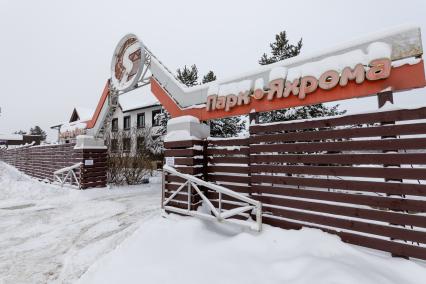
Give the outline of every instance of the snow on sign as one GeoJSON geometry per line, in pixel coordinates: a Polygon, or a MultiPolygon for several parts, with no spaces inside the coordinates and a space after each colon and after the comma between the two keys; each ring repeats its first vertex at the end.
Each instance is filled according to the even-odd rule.
{"type": "Polygon", "coordinates": [[[121,39],[115,50],[111,65],[111,82],[114,88],[119,91],[126,91],[134,87],[137,83],[142,73],[145,57],[145,53],[143,50],[143,45],[136,36],[132,34],[128,34],[121,39]]]}
{"type": "Polygon", "coordinates": [[[261,100],[265,98],[269,101],[276,99],[286,98],[292,95],[296,96],[301,100],[305,99],[308,94],[314,92],[319,88],[323,90],[328,90],[332,89],[338,85],[345,87],[350,81],[354,81],[358,84],[362,84],[366,79],[370,81],[385,79],[390,76],[391,68],[391,60],[388,58],[373,59],[368,65],[369,69],[366,71],[362,63],[356,64],[354,68],[347,66],[340,72],[335,70],[327,70],[318,77],[310,75],[307,75],[300,78],[298,77],[292,80],[286,80],[288,72],[287,69],[282,67],[270,70],[270,81],[265,91],[262,78],[255,81],[253,90],[248,90],[245,88],[241,90],[234,90],[230,89],[226,95],[219,95],[219,90],[224,88],[227,89],[227,85],[217,86],[215,91],[208,91],[211,93],[217,92],[207,97],[206,108],[207,111],[221,110],[230,111],[232,108],[243,105],[249,105],[252,98],[256,100],[261,100]]]}
{"type": "Polygon", "coordinates": [[[261,66],[255,70],[243,73],[230,78],[192,87],[187,87],[178,82],[171,72],[155,56],[151,55],[150,70],[152,74],[151,81],[151,90],[161,103],[173,117],[188,115],[194,116],[203,121],[213,119],[248,114],[254,112],[262,112],[368,96],[375,95],[386,90],[398,92],[426,86],[424,63],[422,59],[423,49],[420,28],[415,26],[405,25],[369,35],[313,54],[303,54],[268,65],[261,66]]]}

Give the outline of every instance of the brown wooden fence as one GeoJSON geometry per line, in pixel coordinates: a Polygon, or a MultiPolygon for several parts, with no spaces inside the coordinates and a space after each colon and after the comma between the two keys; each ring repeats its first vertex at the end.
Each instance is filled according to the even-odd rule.
{"type": "MultiPolygon", "coordinates": [[[[263,203],[263,223],[287,229],[298,229],[302,227],[317,228],[340,236],[342,240],[349,243],[386,251],[396,255],[426,259],[426,121],[426,108],[388,111],[365,114],[263,125],[250,126],[250,137],[245,139],[226,139],[191,142],[185,141],[166,143],[166,156],[175,156],[178,170],[201,176],[206,180],[224,185],[228,188],[249,195],[263,203]]],[[[169,182],[175,178],[168,176],[166,182],[169,196],[178,186],[169,182]]],[[[233,208],[234,200],[228,200],[225,210],[233,208]]],[[[207,195],[213,202],[218,198],[212,191],[207,195]]],[[[182,194],[180,206],[184,206],[186,199],[182,194]]],[[[201,204],[199,200],[193,204],[201,204]]]]}
{"type": "Polygon", "coordinates": [[[71,166],[80,162],[84,163],[83,164],[77,174],[83,189],[93,187],[106,187],[106,173],[107,167],[106,160],[107,158],[106,149],[74,149],[75,144],[60,144],[56,145],[51,145],[28,147],[23,147],[5,150],[0,150],[0,160],[1,160],[15,167],[26,174],[35,178],[43,180],[53,181],[53,172],[62,168],[71,166]],[[93,160],[93,165],[85,165],[85,160],[93,160]]]}

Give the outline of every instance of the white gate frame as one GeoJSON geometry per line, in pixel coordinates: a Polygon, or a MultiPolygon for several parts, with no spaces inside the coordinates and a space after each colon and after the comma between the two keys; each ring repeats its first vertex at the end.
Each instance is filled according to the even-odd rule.
{"type": "Polygon", "coordinates": [[[79,189],[81,188],[81,186],[80,182],[75,173],[74,170],[80,167],[83,163],[80,162],[69,167],[66,167],[58,170],[54,172],[53,177],[58,180],[62,187],[69,177],[70,179],[70,184],[72,185],[74,179],[79,189]],[[65,172],[67,174],[64,176],[65,172]]]}
{"type": "Polygon", "coordinates": [[[253,230],[257,231],[261,231],[262,223],[262,204],[258,201],[226,188],[225,187],[207,182],[191,175],[180,173],[175,169],[167,165],[163,166],[163,179],[162,202],[162,210],[164,214],[167,211],[197,217],[207,220],[214,220],[221,222],[235,224],[248,227],[253,230]],[[165,199],[165,174],[166,172],[177,176],[186,180],[172,195],[165,199]],[[191,187],[193,187],[208,207],[213,215],[193,210],[191,210],[191,187]],[[187,209],[178,208],[166,205],[187,186],[188,205],[187,209]],[[222,195],[224,194],[239,200],[248,204],[248,205],[239,207],[223,212],[222,209],[222,195]],[[219,208],[214,207],[210,200],[205,196],[198,186],[203,186],[219,193],[219,198],[218,203],[219,208]],[[236,215],[249,211],[255,212],[256,222],[246,220],[228,219],[236,215]]]}

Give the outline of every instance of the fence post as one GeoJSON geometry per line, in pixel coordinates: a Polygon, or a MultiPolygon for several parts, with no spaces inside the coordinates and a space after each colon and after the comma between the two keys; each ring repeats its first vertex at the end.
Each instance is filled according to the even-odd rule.
{"type": "MultiPolygon", "coordinates": [[[[197,118],[190,116],[169,119],[164,145],[165,149],[165,163],[173,167],[180,172],[202,178],[206,178],[207,168],[207,163],[205,153],[206,146],[205,141],[209,134],[209,126],[199,122],[197,118]]],[[[187,197],[189,191],[183,190],[173,199],[183,203],[173,205],[184,209],[188,209],[189,201],[191,210],[195,210],[202,201],[193,187],[187,197]]],[[[169,173],[164,180],[165,199],[167,199],[182,183],[179,178],[169,173]]]]}
{"type": "Polygon", "coordinates": [[[95,187],[105,187],[107,183],[107,148],[104,144],[103,140],[94,138],[93,136],[81,135],[76,137],[76,144],[73,150],[78,153],[77,156],[82,163],[80,174],[80,179],[81,189],[85,189],[95,187]]]}
{"type": "MultiPolygon", "coordinates": [[[[379,93],[377,94],[378,100],[378,108],[380,109],[384,107],[387,103],[394,104],[393,93],[392,91],[384,91],[386,92],[379,93]]],[[[402,179],[386,178],[385,179],[386,182],[398,182],[402,183],[403,181],[402,179]]],[[[382,125],[394,125],[396,121],[386,121],[379,123],[382,125]]],[[[391,167],[401,167],[401,165],[396,165],[384,164],[383,166],[384,168],[391,167]]],[[[408,259],[408,257],[392,253],[390,254],[394,257],[400,257],[408,259]]],[[[392,194],[385,194],[388,196],[397,196],[404,199],[404,195],[392,194]]],[[[383,136],[380,138],[384,139],[393,138],[397,138],[397,136],[383,136]]],[[[383,153],[398,152],[398,150],[384,150],[383,153]]],[[[397,225],[395,224],[389,223],[391,224],[389,225],[397,225]]],[[[394,240],[394,237],[389,239],[394,240]]],[[[399,212],[396,210],[391,210],[394,211],[399,212]]],[[[401,225],[401,227],[406,227],[402,225],[401,225]]]]}

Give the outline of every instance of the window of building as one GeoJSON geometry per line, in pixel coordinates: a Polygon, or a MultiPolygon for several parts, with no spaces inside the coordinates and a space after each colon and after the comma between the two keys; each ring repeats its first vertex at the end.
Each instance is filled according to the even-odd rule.
{"type": "Polygon", "coordinates": [[[123,119],[123,129],[127,130],[131,128],[130,127],[131,120],[130,116],[125,116],[123,119]]]}
{"type": "Polygon", "coordinates": [[[145,113],[139,113],[137,116],[137,126],[138,128],[142,128],[145,127],[145,113]]]}
{"type": "Polygon", "coordinates": [[[137,150],[140,151],[144,149],[145,147],[145,141],[144,137],[137,137],[137,150]]]}
{"type": "Polygon", "coordinates": [[[117,152],[118,150],[118,143],[117,139],[112,139],[111,142],[111,152],[117,152]]]}
{"type": "Polygon", "coordinates": [[[160,115],[158,114],[161,114],[161,110],[153,110],[152,113],[152,126],[159,126],[160,124],[160,115]]]}
{"type": "Polygon", "coordinates": [[[117,132],[118,130],[118,118],[114,118],[113,120],[112,118],[112,130],[113,132],[117,132]]]}
{"type": "Polygon", "coordinates": [[[126,152],[130,152],[131,148],[131,139],[129,138],[123,138],[122,142],[123,144],[123,151],[126,152]]]}

